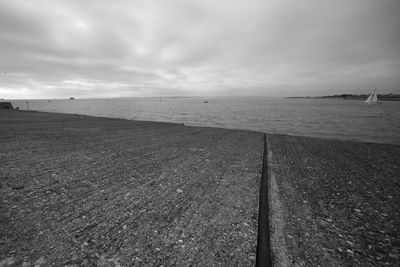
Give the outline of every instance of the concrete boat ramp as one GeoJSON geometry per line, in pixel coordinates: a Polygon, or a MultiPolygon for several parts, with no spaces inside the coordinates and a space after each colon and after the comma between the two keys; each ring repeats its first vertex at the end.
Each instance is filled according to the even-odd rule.
{"type": "Polygon", "coordinates": [[[399,263],[399,208],[400,146],[392,145],[358,143],[279,135],[265,135],[257,132],[186,126],[177,124],[136,121],[63,114],[0,110],[0,266],[253,266],[260,261],[260,250],[276,266],[393,266],[399,263]],[[267,181],[268,231],[271,248],[266,250],[265,245],[258,246],[258,232],[263,221],[259,217],[260,185],[263,171],[267,181]]]}

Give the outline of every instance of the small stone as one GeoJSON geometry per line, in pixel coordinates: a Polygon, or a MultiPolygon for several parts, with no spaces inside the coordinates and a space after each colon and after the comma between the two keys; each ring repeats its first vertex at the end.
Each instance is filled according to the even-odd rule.
{"type": "Polygon", "coordinates": [[[183,240],[179,239],[181,240],[178,240],[179,243],[183,243],[183,240]]]}
{"type": "Polygon", "coordinates": [[[11,265],[15,263],[15,261],[14,257],[10,257],[10,258],[5,259],[1,261],[0,262],[0,267],[3,267],[11,265]]]}
{"type": "Polygon", "coordinates": [[[127,225],[124,225],[123,228],[125,230],[128,228],[127,225]]]}
{"type": "Polygon", "coordinates": [[[183,190],[181,189],[177,189],[177,193],[183,193],[183,190]]]}
{"type": "Polygon", "coordinates": [[[354,246],[354,242],[353,244],[352,242],[347,240],[346,243],[347,243],[351,246],[354,246]]]}
{"type": "Polygon", "coordinates": [[[22,185],[13,185],[12,188],[14,190],[19,190],[24,188],[24,186],[22,185]]]}
{"type": "Polygon", "coordinates": [[[352,255],[355,253],[351,250],[349,249],[348,249],[347,248],[346,252],[352,255]]]}
{"type": "Polygon", "coordinates": [[[249,260],[253,262],[254,261],[256,260],[255,256],[251,255],[253,256],[249,256],[249,260]]]}
{"type": "Polygon", "coordinates": [[[292,238],[294,237],[290,235],[287,235],[287,237],[291,239],[292,238]]]}
{"type": "Polygon", "coordinates": [[[343,251],[341,248],[337,248],[337,249],[339,252],[343,252],[343,251]]]}
{"type": "Polygon", "coordinates": [[[39,257],[41,258],[37,259],[34,266],[37,267],[39,267],[46,263],[46,259],[45,261],[44,257],[39,257]]]}
{"type": "Polygon", "coordinates": [[[86,242],[83,243],[84,246],[88,246],[89,244],[86,242]]]}

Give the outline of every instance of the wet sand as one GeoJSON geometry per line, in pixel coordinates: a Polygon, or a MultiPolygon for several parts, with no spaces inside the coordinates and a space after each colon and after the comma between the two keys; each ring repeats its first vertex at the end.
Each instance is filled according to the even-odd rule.
{"type": "MultiPolygon", "coordinates": [[[[76,115],[17,111],[0,111],[0,118],[0,238],[0,264],[20,266],[70,265],[74,266],[191,265],[253,266],[256,261],[259,195],[264,151],[264,133],[186,126],[177,124],[134,121],[76,115]]],[[[400,196],[400,146],[267,134],[266,150],[272,257],[276,266],[397,266],[400,256],[400,196]]]]}

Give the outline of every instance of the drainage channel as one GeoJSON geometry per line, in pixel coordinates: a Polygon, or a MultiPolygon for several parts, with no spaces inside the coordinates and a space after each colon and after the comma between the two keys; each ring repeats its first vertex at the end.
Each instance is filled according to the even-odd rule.
{"type": "Polygon", "coordinates": [[[266,135],[264,132],[264,148],[262,170],[259,200],[258,228],[257,248],[256,267],[271,267],[272,265],[270,242],[269,217],[268,192],[268,163],[267,161],[268,157],[266,135]]]}

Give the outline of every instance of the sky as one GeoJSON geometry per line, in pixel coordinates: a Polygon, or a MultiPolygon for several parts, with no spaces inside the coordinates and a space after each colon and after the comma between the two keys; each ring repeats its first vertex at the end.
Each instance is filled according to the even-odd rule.
{"type": "Polygon", "coordinates": [[[324,0],[136,0],[125,1],[87,0],[0,0],[0,98],[17,99],[81,97],[143,97],[166,96],[231,96],[270,97],[320,95],[343,93],[368,93],[376,87],[379,93],[400,93],[400,0],[348,0],[344,1],[324,0]]]}

